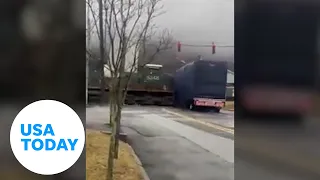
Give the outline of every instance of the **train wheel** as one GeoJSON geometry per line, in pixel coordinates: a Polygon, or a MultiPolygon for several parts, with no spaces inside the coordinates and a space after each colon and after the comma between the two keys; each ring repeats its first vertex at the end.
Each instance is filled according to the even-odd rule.
{"type": "Polygon", "coordinates": [[[127,96],[125,100],[125,104],[130,105],[134,105],[135,104],[135,100],[134,96],[128,95],[127,96]]]}

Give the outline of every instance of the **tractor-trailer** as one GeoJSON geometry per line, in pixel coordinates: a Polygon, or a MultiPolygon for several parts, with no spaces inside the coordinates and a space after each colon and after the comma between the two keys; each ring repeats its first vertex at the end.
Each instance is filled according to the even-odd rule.
{"type": "Polygon", "coordinates": [[[173,84],[174,88],[174,106],[188,108],[191,110],[198,108],[208,109],[212,109],[218,112],[225,106],[226,96],[227,70],[227,62],[220,62],[204,60],[200,60],[187,64],[176,71],[173,84]]]}

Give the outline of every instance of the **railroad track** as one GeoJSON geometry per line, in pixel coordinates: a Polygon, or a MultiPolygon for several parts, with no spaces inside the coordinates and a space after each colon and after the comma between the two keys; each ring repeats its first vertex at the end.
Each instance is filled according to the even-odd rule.
{"type": "MultiPolygon", "coordinates": [[[[173,103],[173,97],[169,95],[161,95],[153,96],[148,94],[148,92],[145,93],[147,94],[142,94],[140,93],[136,95],[133,93],[128,94],[125,101],[125,104],[130,105],[152,105],[167,106],[171,106],[173,103]]],[[[99,89],[89,89],[88,92],[88,102],[91,103],[99,103],[101,98],[101,93],[99,89]]],[[[108,103],[108,91],[106,91],[104,102],[108,103]]]]}

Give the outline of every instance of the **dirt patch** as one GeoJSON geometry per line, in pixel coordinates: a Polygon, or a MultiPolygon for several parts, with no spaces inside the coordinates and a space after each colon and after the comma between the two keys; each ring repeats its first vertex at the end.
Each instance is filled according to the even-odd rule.
{"type": "MultiPolygon", "coordinates": [[[[87,130],[86,135],[86,178],[88,180],[105,180],[107,173],[107,164],[109,147],[109,143],[110,139],[108,135],[100,132],[99,131],[87,130]]],[[[127,143],[120,142],[119,150],[119,158],[115,162],[114,176],[114,180],[143,180],[139,165],[135,161],[132,150],[127,143]]]]}
{"type": "Polygon", "coordinates": [[[225,110],[234,111],[234,101],[227,101],[225,107],[223,109],[225,110]]]}

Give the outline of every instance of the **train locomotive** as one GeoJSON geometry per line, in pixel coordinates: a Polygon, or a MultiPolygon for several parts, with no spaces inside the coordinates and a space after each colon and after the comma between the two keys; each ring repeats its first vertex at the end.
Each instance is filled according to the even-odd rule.
{"type": "MultiPolygon", "coordinates": [[[[147,64],[137,72],[133,72],[128,83],[127,91],[127,95],[125,100],[125,104],[131,105],[135,104],[146,105],[165,105],[169,106],[172,105],[173,100],[173,91],[172,87],[173,79],[172,75],[162,72],[162,65],[156,64],[147,64]]],[[[100,72],[96,68],[89,70],[89,82],[88,89],[89,97],[89,102],[99,102],[101,97],[100,84],[100,72]]],[[[105,90],[106,96],[104,97],[108,98],[108,86],[105,90]]],[[[109,79],[108,77],[105,77],[105,81],[108,83],[109,79]]],[[[104,101],[108,101],[108,99],[104,99],[104,101]]],[[[92,65],[93,67],[97,66],[92,65]]]]}

